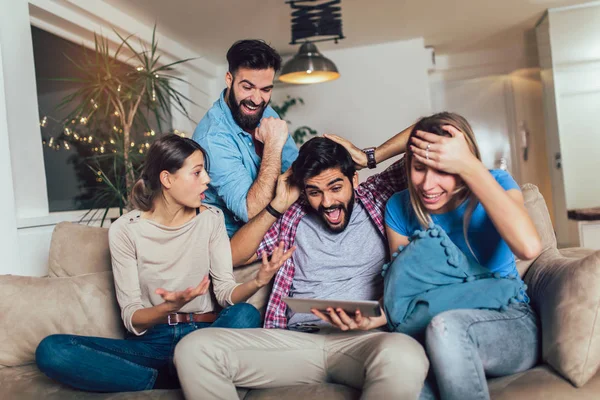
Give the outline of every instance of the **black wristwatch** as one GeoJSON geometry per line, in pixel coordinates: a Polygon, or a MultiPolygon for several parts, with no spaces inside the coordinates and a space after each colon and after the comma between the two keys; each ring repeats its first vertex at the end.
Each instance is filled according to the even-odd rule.
{"type": "Polygon", "coordinates": [[[372,169],[376,168],[377,163],[375,159],[375,147],[371,147],[361,150],[366,154],[367,158],[367,168],[372,169]]]}

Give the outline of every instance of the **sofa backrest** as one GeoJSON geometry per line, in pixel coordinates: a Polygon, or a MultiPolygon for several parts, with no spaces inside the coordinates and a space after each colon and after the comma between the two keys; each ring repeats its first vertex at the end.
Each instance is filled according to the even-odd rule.
{"type": "Polygon", "coordinates": [[[52,235],[49,256],[48,266],[49,270],[48,275],[51,277],[67,277],[112,270],[111,265],[108,241],[108,229],[67,222],[63,222],[56,225],[52,235]]]}
{"type": "MultiPolygon", "coordinates": [[[[532,220],[541,239],[542,245],[542,252],[552,249],[556,249],[557,245],[555,234],[548,210],[544,198],[535,185],[531,184],[524,184],[521,188],[524,199],[526,209],[532,220]]],[[[517,259],[517,268],[521,276],[524,276],[534,260],[523,261],[517,259]]]]}
{"type": "MultiPolygon", "coordinates": [[[[52,236],[49,258],[49,276],[53,277],[76,276],[89,273],[111,271],[110,255],[108,245],[108,229],[65,222],[57,225],[52,236]]],[[[556,248],[556,238],[545,201],[543,197],[536,186],[531,184],[526,184],[521,187],[526,208],[533,221],[542,241],[543,250],[556,248]]],[[[524,261],[518,260],[517,267],[523,277],[534,260],[524,261]]]]}

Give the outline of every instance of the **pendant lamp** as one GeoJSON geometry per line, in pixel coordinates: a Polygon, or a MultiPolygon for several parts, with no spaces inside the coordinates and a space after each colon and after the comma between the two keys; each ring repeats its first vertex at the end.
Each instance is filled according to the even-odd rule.
{"type": "Polygon", "coordinates": [[[342,29],[340,0],[287,0],[292,9],[292,40],[290,44],[302,43],[298,53],[283,66],[279,80],[286,83],[299,84],[314,84],[334,80],[340,77],[337,67],[332,61],[322,55],[316,47],[315,42],[334,40],[336,44],[339,39],[343,39],[342,29]]]}
{"type": "Polygon", "coordinates": [[[279,79],[283,82],[297,84],[311,84],[329,81],[337,79],[340,75],[335,64],[332,61],[320,54],[315,44],[310,42],[305,42],[300,48],[297,54],[283,66],[279,79]]]}

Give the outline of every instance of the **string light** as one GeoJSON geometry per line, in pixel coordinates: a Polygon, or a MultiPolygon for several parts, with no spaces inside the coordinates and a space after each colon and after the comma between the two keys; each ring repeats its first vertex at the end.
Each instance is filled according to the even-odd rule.
{"type": "Polygon", "coordinates": [[[48,145],[49,147],[53,147],[54,139],[55,138],[51,137],[48,143],[48,145]]]}
{"type": "Polygon", "coordinates": [[[81,117],[80,119],[80,123],[83,125],[86,125],[88,121],[89,120],[85,117],[81,117]]]}
{"type": "Polygon", "coordinates": [[[93,136],[89,136],[88,138],[88,142],[91,143],[93,138],[91,137],[93,136]]]}
{"type": "Polygon", "coordinates": [[[115,143],[116,142],[112,139],[110,139],[110,143],[114,145],[115,143]]]}
{"type": "Polygon", "coordinates": [[[77,133],[74,133],[73,136],[76,140],[79,140],[80,137],[79,136],[77,133]]]}
{"type": "Polygon", "coordinates": [[[132,140],[131,145],[132,148],[133,146],[134,148],[135,144],[132,140]]]}
{"type": "Polygon", "coordinates": [[[100,148],[100,152],[103,153],[105,152],[105,150],[104,146],[101,146],[100,148]]]}
{"type": "Polygon", "coordinates": [[[144,70],[144,67],[143,66],[139,66],[135,69],[139,72],[140,72],[144,70]]]}
{"type": "Polygon", "coordinates": [[[62,143],[64,144],[64,148],[67,150],[70,150],[70,148],[69,144],[65,141],[62,143]]]}
{"type": "Polygon", "coordinates": [[[40,126],[42,127],[46,127],[47,123],[47,116],[44,116],[40,122],[40,126]]]}
{"type": "Polygon", "coordinates": [[[98,109],[98,105],[93,98],[92,100],[91,98],[91,102],[93,105],[94,109],[98,109]]]}
{"type": "Polygon", "coordinates": [[[114,115],[118,117],[120,115],[118,111],[116,111],[115,110],[114,115]]]}
{"type": "Polygon", "coordinates": [[[117,92],[121,92],[121,84],[119,84],[117,88],[117,92]]]}
{"type": "Polygon", "coordinates": [[[70,136],[71,135],[71,131],[67,126],[64,130],[64,132],[66,136],[70,136]]]}
{"type": "Polygon", "coordinates": [[[118,132],[118,127],[115,125],[114,124],[113,129],[115,132],[118,132]]]}

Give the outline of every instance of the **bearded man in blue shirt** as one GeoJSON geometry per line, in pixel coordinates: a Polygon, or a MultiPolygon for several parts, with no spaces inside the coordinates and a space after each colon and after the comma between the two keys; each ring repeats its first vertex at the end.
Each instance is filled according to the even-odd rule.
{"type": "Polygon", "coordinates": [[[226,88],[200,122],[192,136],[208,153],[211,181],[204,201],[223,210],[228,234],[230,238],[243,224],[266,208],[273,198],[278,176],[287,170],[298,155],[298,149],[288,132],[287,125],[269,105],[271,98],[274,78],[281,66],[281,57],[274,49],[262,40],[242,40],[233,44],[227,53],[228,71],[225,76],[226,88]]]}

